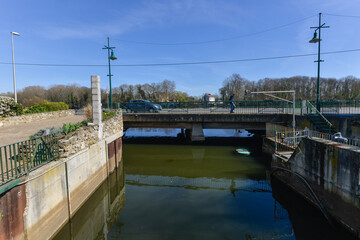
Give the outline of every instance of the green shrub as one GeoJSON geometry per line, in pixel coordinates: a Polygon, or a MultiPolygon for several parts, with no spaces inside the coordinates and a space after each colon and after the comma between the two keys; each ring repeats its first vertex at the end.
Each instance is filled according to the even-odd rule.
{"type": "Polygon", "coordinates": [[[83,122],[73,123],[67,123],[63,124],[63,125],[62,129],[63,133],[68,134],[70,132],[76,131],[79,128],[83,126],[86,126],[89,121],[81,121],[83,122]]]}
{"type": "Polygon", "coordinates": [[[114,117],[116,115],[116,111],[111,111],[109,112],[103,112],[102,115],[103,120],[107,119],[108,118],[114,117]]]}
{"type": "Polygon", "coordinates": [[[63,102],[42,102],[44,103],[34,104],[33,106],[26,108],[25,108],[24,112],[27,114],[32,113],[36,113],[49,112],[54,111],[65,110],[69,109],[69,106],[63,102]]]}
{"type": "Polygon", "coordinates": [[[18,116],[23,114],[24,112],[23,106],[21,104],[17,103],[15,105],[11,107],[11,110],[18,116]]]}

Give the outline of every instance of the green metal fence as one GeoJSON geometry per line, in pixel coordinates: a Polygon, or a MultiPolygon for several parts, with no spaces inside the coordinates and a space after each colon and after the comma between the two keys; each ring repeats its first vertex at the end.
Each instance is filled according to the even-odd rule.
{"type": "Polygon", "coordinates": [[[54,135],[47,135],[49,136],[39,137],[27,140],[4,146],[0,147],[0,185],[1,185],[9,181],[20,177],[29,173],[33,169],[38,166],[46,162],[59,158],[59,151],[58,138],[54,135]]]}
{"type": "MultiPolygon", "coordinates": [[[[116,107],[124,110],[124,113],[134,113],[132,112],[141,113],[151,112],[170,113],[229,113],[230,111],[231,101],[214,101],[208,102],[194,101],[192,102],[147,102],[123,102],[115,104],[116,107]]],[[[253,100],[248,101],[233,101],[236,107],[234,113],[252,113],[256,114],[271,113],[292,113],[292,103],[282,101],[272,100],[253,100]]]]}
{"type": "MultiPolygon", "coordinates": [[[[230,112],[230,101],[191,101],[187,102],[153,102],[149,103],[139,102],[126,102],[114,103],[114,108],[123,109],[125,113],[137,112],[140,113],[152,112],[169,113],[226,113],[230,112]],[[162,109],[155,109],[149,105],[152,104],[159,105],[162,109]]],[[[235,113],[292,113],[292,103],[278,100],[242,100],[240,101],[232,101],[236,104],[235,113]]],[[[360,114],[360,100],[320,100],[321,114],[360,114]]],[[[295,111],[296,114],[303,114],[305,109],[301,100],[296,100],[295,105],[296,110],[295,111]]],[[[315,106],[317,101],[312,100],[310,101],[305,101],[315,106]]]]}
{"type": "Polygon", "coordinates": [[[360,114],[360,100],[321,100],[320,103],[321,113],[324,114],[339,114],[337,115],[344,114],[360,114]]]}

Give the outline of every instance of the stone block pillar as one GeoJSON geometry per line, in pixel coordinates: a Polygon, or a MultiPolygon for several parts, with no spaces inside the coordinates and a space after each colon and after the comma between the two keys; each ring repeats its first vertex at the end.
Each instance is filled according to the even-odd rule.
{"type": "Polygon", "coordinates": [[[102,110],[101,109],[101,100],[100,81],[100,77],[96,75],[92,75],[91,77],[91,81],[92,101],[92,115],[93,123],[99,125],[101,125],[102,110]]]}

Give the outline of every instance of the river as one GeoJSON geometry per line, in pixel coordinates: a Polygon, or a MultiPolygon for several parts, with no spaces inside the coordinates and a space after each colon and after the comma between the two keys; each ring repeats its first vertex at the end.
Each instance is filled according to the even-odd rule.
{"type": "Polygon", "coordinates": [[[195,145],[187,144],[154,144],[154,139],[150,138],[148,144],[123,144],[123,163],[101,186],[54,239],[208,239],[327,239],[350,239],[349,235],[329,225],[319,211],[271,177],[270,172],[266,166],[272,158],[261,153],[261,142],[255,143],[246,139],[230,144],[220,140],[216,143],[195,145]],[[249,149],[251,155],[238,155],[233,151],[238,147],[249,149]]]}

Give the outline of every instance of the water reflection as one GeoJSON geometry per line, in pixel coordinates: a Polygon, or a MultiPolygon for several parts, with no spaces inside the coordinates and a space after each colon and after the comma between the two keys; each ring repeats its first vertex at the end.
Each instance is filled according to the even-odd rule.
{"type": "Polygon", "coordinates": [[[119,214],[125,203],[125,185],[123,161],[121,161],[118,168],[114,170],[114,171],[109,177],[94,193],[88,200],[76,213],[66,225],[61,230],[55,237],[56,240],[66,240],[71,239],[75,240],[92,239],[106,239],[109,229],[113,228],[113,225],[116,224],[119,214]]]}
{"type": "MultiPolygon", "coordinates": [[[[176,137],[181,133],[181,129],[177,128],[131,128],[126,130],[124,136],[128,138],[137,137],[176,137]]],[[[251,137],[254,135],[244,129],[204,129],[204,136],[207,137],[251,137]]]]}
{"type": "MultiPolygon", "coordinates": [[[[118,168],[91,197],[54,239],[194,239],[244,239],[248,240],[261,239],[352,239],[351,235],[336,227],[330,226],[318,211],[279,182],[273,179],[262,163],[269,160],[267,156],[258,153],[247,156],[234,154],[234,147],[230,146],[128,144],[123,147],[123,160],[118,168]],[[126,205],[125,202],[125,181],[126,183],[126,205]]],[[[245,148],[248,146],[237,146],[245,148]]]]}
{"type": "MultiPolygon", "coordinates": [[[[281,239],[294,239],[290,222],[287,217],[285,220],[277,219],[274,208],[275,202],[272,196],[272,190],[266,179],[266,171],[259,159],[255,159],[251,156],[240,156],[233,153],[233,147],[225,146],[199,146],[143,145],[138,144],[124,146],[124,155],[126,179],[127,202],[118,219],[118,223],[109,231],[108,238],[113,239],[268,239],[281,236],[281,239]]],[[[278,203],[278,208],[282,207],[278,203]]]]}

